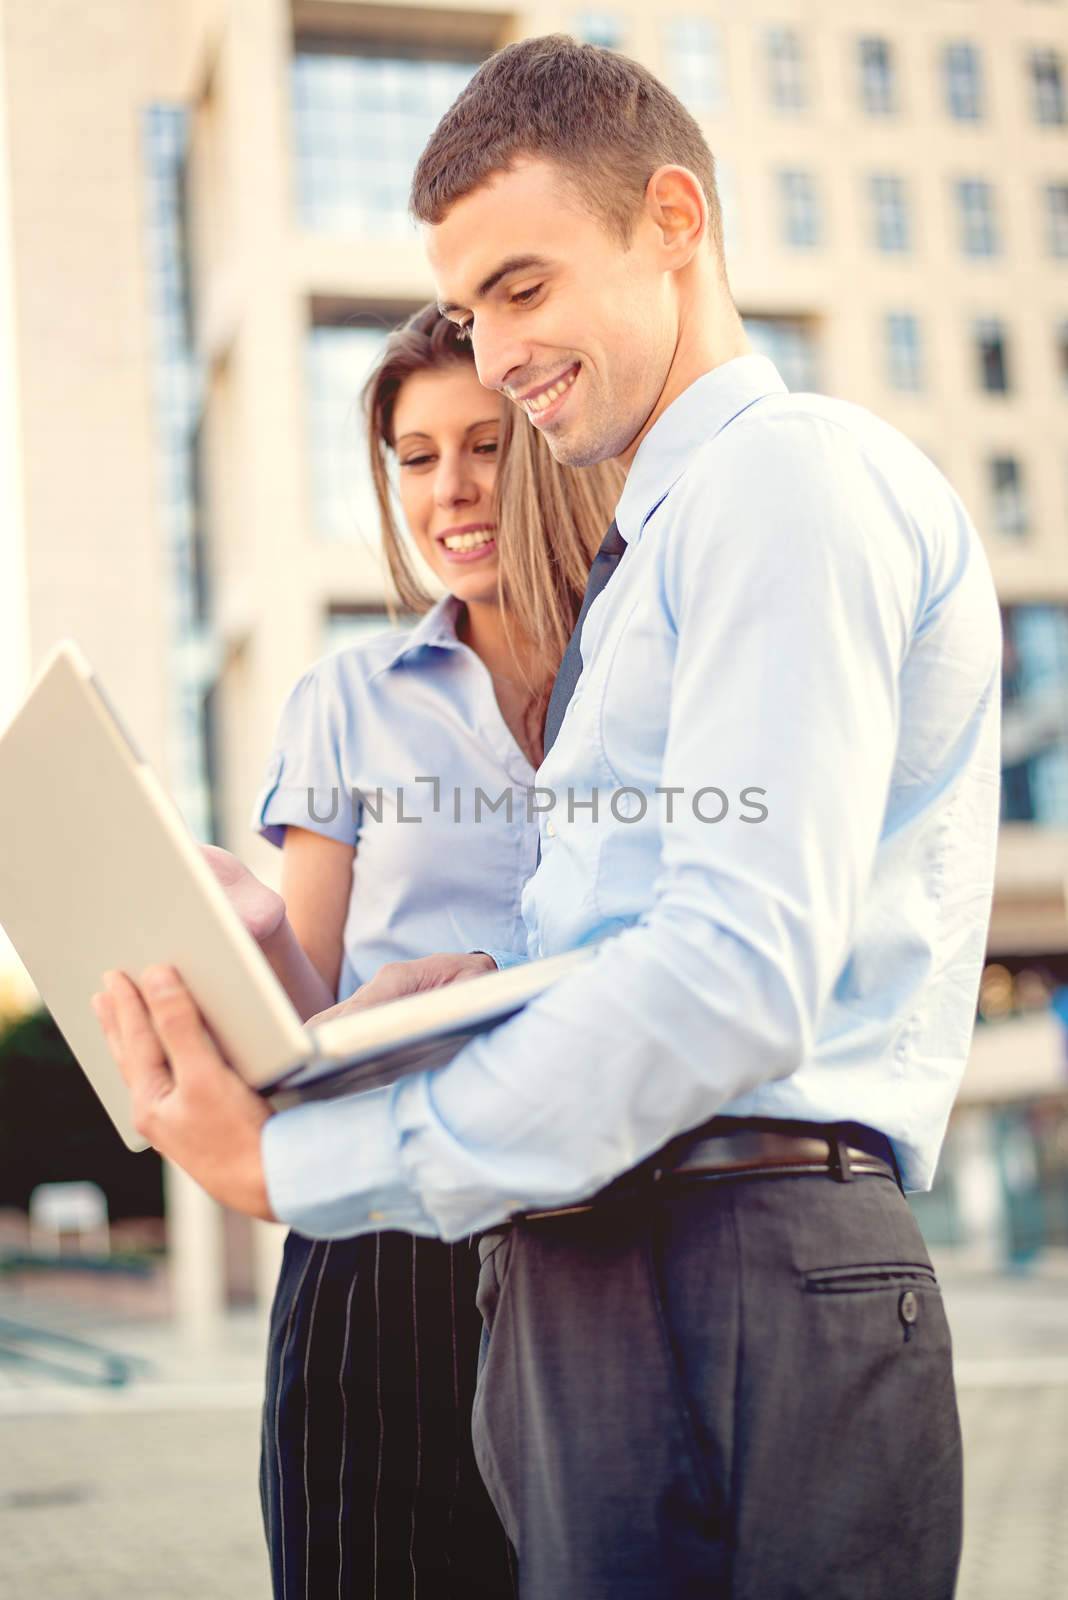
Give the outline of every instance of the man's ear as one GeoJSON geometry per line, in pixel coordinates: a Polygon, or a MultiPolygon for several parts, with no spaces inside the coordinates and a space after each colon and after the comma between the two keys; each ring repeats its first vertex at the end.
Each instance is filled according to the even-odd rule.
{"type": "Polygon", "coordinates": [[[648,180],[645,195],[646,212],[659,232],[661,247],[673,258],[671,264],[677,268],[687,264],[708,234],[708,203],[700,179],[688,168],[676,165],[666,165],[657,169],[648,180]]]}

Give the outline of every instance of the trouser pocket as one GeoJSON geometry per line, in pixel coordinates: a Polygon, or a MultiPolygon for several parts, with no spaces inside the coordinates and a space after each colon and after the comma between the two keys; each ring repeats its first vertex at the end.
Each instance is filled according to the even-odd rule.
{"type": "Polygon", "coordinates": [[[803,1274],[805,1290],[810,1293],[839,1294],[879,1293],[909,1285],[938,1288],[938,1282],[932,1267],[921,1263],[865,1263],[806,1269],[803,1274]]]}

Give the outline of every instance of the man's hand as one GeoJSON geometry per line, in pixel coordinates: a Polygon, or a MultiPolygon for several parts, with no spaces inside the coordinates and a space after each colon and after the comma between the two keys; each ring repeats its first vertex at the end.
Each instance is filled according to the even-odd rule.
{"type": "Polygon", "coordinates": [[[260,1146],[262,1124],[273,1113],[226,1062],[187,989],[172,966],[146,968],[137,985],[120,972],[104,974],[105,992],[92,996],[93,1009],[131,1095],[134,1127],[163,1155],[180,1166],[214,1198],[233,1209],[266,1220],[276,1220],[268,1200],[260,1146]]]}
{"type": "Polygon", "coordinates": [[[373,978],[363,985],[347,1000],[310,1018],[307,1025],[312,1026],[391,1001],[496,971],[496,964],[489,955],[478,954],[438,954],[405,962],[388,963],[382,966],[373,978]]]}

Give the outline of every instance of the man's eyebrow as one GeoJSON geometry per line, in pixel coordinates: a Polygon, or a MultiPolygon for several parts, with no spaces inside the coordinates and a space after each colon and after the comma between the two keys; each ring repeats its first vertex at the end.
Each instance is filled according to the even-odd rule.
{"type": "MultiPolygon", "coordinates": [[[[550,265],[549,259],[536,255],[510,256],[478,284],[474,297],[475,302],[485,298],[506,277],[521,271],[547,269],[550,265]]],[[[450,313],[469,308],[453,303],[438,303],[438,310],[441,315],[447,317],[450,313]]]]}
{"type": "MultiPolygon", "coordinates": [[[[468,425],[464,431],[465,436],[479,428],[489,425],[499,425],[501,421],[499,413],[498,415],[481,419],[468,425]]],[[[396,438],[395,445],[399,446],[404,440],[413,439],[423,439],[430,440],[432,436],[417,430],[412,430],[396,438]]]]}

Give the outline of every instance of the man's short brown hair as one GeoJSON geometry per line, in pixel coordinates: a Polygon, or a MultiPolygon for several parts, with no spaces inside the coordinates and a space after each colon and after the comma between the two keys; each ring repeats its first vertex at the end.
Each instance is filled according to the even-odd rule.
{"type": "Polygon", "coordinates": [[[585,202],[628,245],[650,175],[662,165],[681,165],[695,172],[708,202],[709,232],[717,256],[722,260],[722,226],[713,157],[697,123],[679,100],[645,67],[617,53],[557,34],[524,40],[505,47],[486,60],[438,124],[417,164],[409,200],[416,219],[433,225],[441,222],[453,204],[523,156],[556,162],[585,202]]]}

